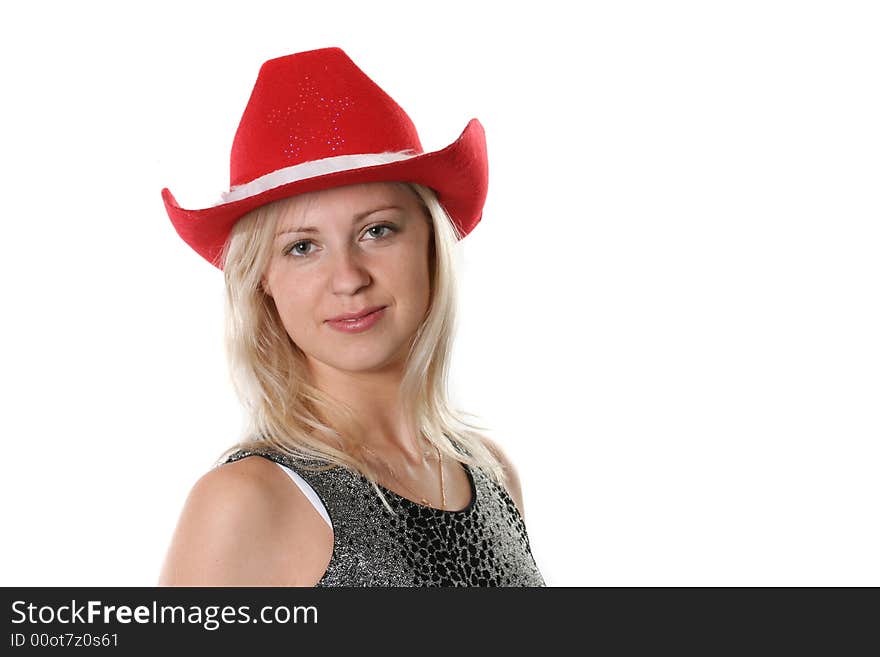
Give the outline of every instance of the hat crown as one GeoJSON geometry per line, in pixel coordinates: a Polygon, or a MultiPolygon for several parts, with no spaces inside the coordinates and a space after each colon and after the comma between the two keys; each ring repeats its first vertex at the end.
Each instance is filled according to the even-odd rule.
{"type": "Polygon", "coordinates": [[[415,126],[403,109],[353,62],[341,48],[333,47],[303,52],[268,60],[262,65],[233,141],[230,162],[230,186],[243,185],[271,172],[303,163],[343,155],[403,151],[423,152],[415,126]]]}

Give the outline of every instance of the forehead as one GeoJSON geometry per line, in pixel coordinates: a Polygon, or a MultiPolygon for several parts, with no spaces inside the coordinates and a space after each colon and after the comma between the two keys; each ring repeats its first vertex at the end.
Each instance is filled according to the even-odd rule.
{"type": "Polygon", "coordinates": [[[419,203],[419,199],[413,190],[401,183],[379,182],[344,186],[306,193],[281,201],[277,227],[281,229],[290,229],[307,224],[311,226],[328,225],[336,221],[344,223],[350,222],[358,214],[386,206],[411,207],[419,203]]]}

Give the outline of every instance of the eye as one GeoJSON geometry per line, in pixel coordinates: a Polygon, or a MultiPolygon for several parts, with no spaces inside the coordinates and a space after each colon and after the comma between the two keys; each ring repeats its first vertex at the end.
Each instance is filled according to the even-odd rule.
{"type": "MultiPolygon", "coordinates": [[[[302,240],[294,243],[283,249],[282,255],[286,256],[290,255],[299,258],[304,258],[311,255],[312,251],[308,250],[308,246],[314,243],[310,240],[302,240]]],[[[367,241],[375,241],[388,238],[391,234],[396,233],[398,229],[392,225],[384,224],[377,224],[366,229],[365,234],[374,236],[367,241]]]]}
{"type": "Polygon", "coordinates": [[[310,255],[310,251],[306,252],[302,251],[299,247],[306,245],[311,245],[313,244],[311,240],[302,240],[304,241],[299,241],[292,244],[283,250],[283,255],[292,255],[296,257],[304,257],[310,255]]]}
{"type": "Polygon", "coordinates": [[[377,239],[382,239],[388,236],[388,234],[396,232],[396,228],[390,225],[384,224],[378,224],[368,228],[366,231],[367,234],[371,234],[377,239]],[[381,230],[382,228],[390,232],[386,233],[378,234],[374,233],[371,231],[381,230]]]}

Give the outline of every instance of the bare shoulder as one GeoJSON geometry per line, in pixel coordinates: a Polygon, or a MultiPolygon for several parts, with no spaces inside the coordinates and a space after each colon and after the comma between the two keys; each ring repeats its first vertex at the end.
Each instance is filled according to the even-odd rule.
{"type": "Polygon", "coordinates": [[[522,518],[525,519],[523,500],[520,480],[517,471],[506,454],[498,444],[485,435],[480,436],[486,446],[498,459],[501,464],[506,476],[507,486],[511,496],[517,507],[522,518]]]}
{"type": "Polygon", "coordinates": [[[163,565],[159,580],[159,586],[312,586],[324,574],[332,552],[332,532],[302,492],[276,464],[260,456],[250,456],[215,468],[206,473],[195,483],[186,500],[163,565]]]}

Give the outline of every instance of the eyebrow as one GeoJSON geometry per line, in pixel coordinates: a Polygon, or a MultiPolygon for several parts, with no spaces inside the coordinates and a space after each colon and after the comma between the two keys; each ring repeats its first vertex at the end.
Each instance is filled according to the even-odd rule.
{"type": "MultiPolygon", "coordinates": [[[[353,225],[370,215],[385,210],[393,209],[402,210],[401,206],[391,205],[389,206],[384,206],[356,214],[353,218],[352,223],[353,225]]],[[[276,232],[275,237],[289,233],[316,233],[320,232],[319,229],[313,226],[300,226],[302,227],[288,228],[284,228],[276,232]]]]}

